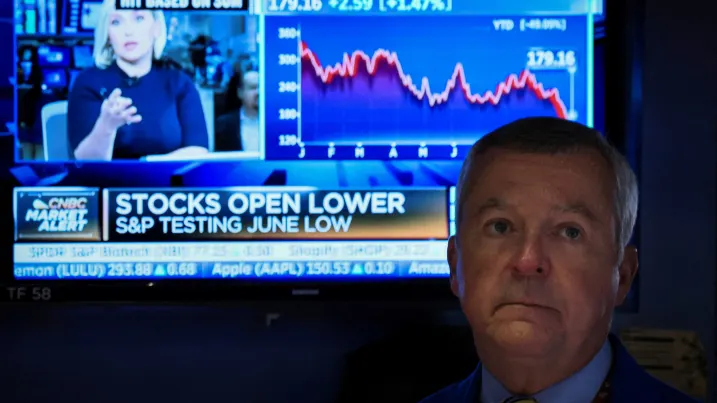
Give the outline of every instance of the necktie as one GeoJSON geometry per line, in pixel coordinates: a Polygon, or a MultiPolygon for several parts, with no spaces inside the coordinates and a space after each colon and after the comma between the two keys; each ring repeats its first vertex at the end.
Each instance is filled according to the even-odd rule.
{"type": "Polygon", "coordinates": [[[503,401],[503,403],[539,403],[536,399],[528,397],[511,397],[503,401]]]}

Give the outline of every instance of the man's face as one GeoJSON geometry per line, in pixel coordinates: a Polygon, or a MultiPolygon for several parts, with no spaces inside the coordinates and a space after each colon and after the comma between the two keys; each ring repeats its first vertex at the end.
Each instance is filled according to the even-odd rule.
{"type": "Polygon", "coordinates": [[[465,186],[468,190],[462,210],[458,236],[449,242],[449,262],[452,270],[451,284],[472,327],[477,344],[499,349],[521,356],[543,355],[559,351],[580,351],[581,346],[593,337],[604,337],[609,328],[612,311],[625,298],[637,267],[636,251],[627,248],[622,265],[618,260],[613,195],[614,189],[607,163],[596,153],[544,155],[495,150],[481,156],[475,167],[475,174],[465,186]]]}
{"type": "Polygon", "coordinates": [[[244,108],[251,109],[258,109],[258,96],[259,76],[258,72],[253,71],[249,71],[244,74],[243,81],[243,85],[239,92],[239,97],[241,98],[244,108]]]}

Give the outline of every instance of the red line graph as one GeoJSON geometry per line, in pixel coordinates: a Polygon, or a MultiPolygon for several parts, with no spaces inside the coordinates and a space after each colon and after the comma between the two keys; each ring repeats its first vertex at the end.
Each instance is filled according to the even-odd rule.
{"type": "Polygon", "coordinates": [[[451,77],[442,91],[438,92],[433,91],[427,77],[423,77],[418,85],[414,82],[412,77],[404,72],[397,53],[382,49],[376,50],[372,57],[359,49],[351,54],[345,53],[342,62],[327,66],[322,65],[318,57],[308,46],[305,42],[301,42],[301,57],[310,62],[317,77],[321,79],[323,83],[328,84],[336,77],[347,78],[356,76],[359,71],[358,67],[363,63],[369,74],[374,75],[381,63],[385,63],[394,68],[400,79],[403,86],[419,100],[427,100],[430,106],[440,105],[446,102],[454,89],[459,86],[467,101],[473,104],[487,104],[498,105],[503,97],[508,95],[514,90],[531,89],[539,99],[549,101],[555,109],[558,117],[565,119],[568,115],[567,107],[561,98],[557,88],[546,89],[529,70],[524,70],[519,74],[511,74],[504,81],[499,83],[494,91],[487,91],[482,94],[472,92],[471,87],[466,78],[464,67],[461,63],[457,63],[451,77]]]}

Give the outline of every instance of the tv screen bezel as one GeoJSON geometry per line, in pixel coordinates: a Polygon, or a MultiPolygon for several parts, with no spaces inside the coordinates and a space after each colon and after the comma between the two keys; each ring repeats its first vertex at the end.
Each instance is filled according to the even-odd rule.
{"type": "MultiPolygon", "coordinates": [[[[454,298],[451,292],[448,278],[432,279],[394,279],[382,281],[338,281],[304,282],[232,280],[90,281],[32,281],[16,280],[11,269],[0,274],[0,285],[7,289],[0,300],[15,301],[36,301],[33,291],[48,289],[51,295],[49,302],[195,302],[302,299],[319,300],[444,300],[454,298]],[[23,297],[19,298],[17,288],[23,288],[23,297]]],[[[633,23],[639,10],[616,1],[606,1],[605,31],[608,35],[598,40],[603,42],[605,56],[601,67],[610,79],[603,84],[604,97],[612,100],[605,105],[605,129],[608,139],[629,157],[639,176],[639,140],[636,114],[639,105],[630,104],[628,90],[638,77],[634,77],[635,66],[640,60],[633,47],[639,46],[639,30],[626,28],[626,21],[633,23]],[[625,54],[631,54],[632,58],[625,58],[625,54]]],[[[0,149],[9,151],[2,161],[8,164],[0,180],[4,183],[0,205],[8,211],[12,209],[12,188],[19,185],[13,177],[11,169],[21,169],[22,165],[14,165],[15,153],[18,146],[13,134],[0,137],[0,149]]],[[[6,231],[2,238],[8,249],[7,255],[12,256],[13,231],[6,231]]],[[[637,298],[633,297],[623,310],[631,312],[637,310],[637,298]]],[[[636,242],[640,232],[636,230],[636,242]]]]}

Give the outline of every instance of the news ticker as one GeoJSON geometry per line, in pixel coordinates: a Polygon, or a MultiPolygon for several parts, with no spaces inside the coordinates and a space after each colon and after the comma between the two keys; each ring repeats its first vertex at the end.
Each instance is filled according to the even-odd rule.
{"type": "Polygon", "coordinates": [[[200,279],[256,279],[260,278],[291,279],[308,279],[346,277],[378,277],[389,278],[412,277],[446,277],[450,272],[445,258],[446,241],[388,242],[211,242],[157,243],[130,244],[126,243],[23,243],[14,245],[14,275],[16,279],[43,280],[200,279]]]}
{"type": "Polygon", "coordinates": [[[179,11],[220,11],[224,10],[241,11],[248,11],[250,0],[116,0],[115,5],[117,9],[149,9],[179,11]]]}
{"type": "Polygon", "coordinates": [[[142,189],[54,188],[30,188],[15,188],[14,199],[15,239],[19,242],[49,241],[66,242],[104,241],[109,242],[284,239],[291,240],[415,240],[446,239],[453,231],[455,190],[442,188],[414,188],[398,190],[321,190],[297,187],[142,189]]]}

